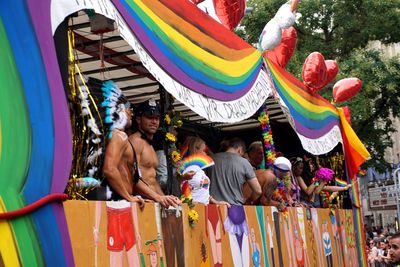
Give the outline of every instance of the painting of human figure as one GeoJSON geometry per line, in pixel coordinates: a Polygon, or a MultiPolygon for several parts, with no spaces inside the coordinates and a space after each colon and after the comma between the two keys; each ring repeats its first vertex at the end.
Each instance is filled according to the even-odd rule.
{"type": "Polygon", "coordinates": [[[181,220],[182,232],[177,228],[180,224],[171,223],[158,203],[146,203],[143,209],[132,203],[112,203],[92,201],[68,201],[64,205],[73,252],[75,266],[155,266],[162,267],[183,265],[188,266],[250,266],[254,267],[307,266],[358,266],[358,258],[352,212],[343,210],[333,211],[322,209],[290,208],[287,215],[272,207],[239,206],[230,211],[224,206],[208,205],[218,209],[207,210],[208,206],[196,204],[195,209],[199,215],[199,221],[194,225],[190,225],[187,217],[188,207],[184,205],[181,210],[169,211],[173,221],[181,220]],[[174,246],[175,254],[168,255],[166,239],[174,245],[180,239],[184,248],[180,253],[182,260],[180,264],[177,259],[178,247],[174,246]],[[217,224],[209,222],[215,214],[216,219],[217,224]],[[163,227],[163,223],[168,223],[169,228],[163,227]]]}

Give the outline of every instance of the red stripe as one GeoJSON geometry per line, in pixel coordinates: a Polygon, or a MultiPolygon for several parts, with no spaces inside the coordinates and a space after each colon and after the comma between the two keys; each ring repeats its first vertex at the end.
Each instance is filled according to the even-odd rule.
{"type": "MultiPolygon", "coordinates": [[[[244,49],[253,48],[252,46],[239,37],[234,33],[230,31],[223,26],[201,10],[195,5],[189,1],[173,0],[160,0],[160,2],[174,12],[178,16],[184,19],[184,20],[198,28],[198,29],[222,44],[230,48],[239,50],[244,49]]],[[[145,0],[142,2],[146,3],[146,0],[145,0]]],[[[148,1],[155,1],[153,0],[147,0],[148,1]]]]}

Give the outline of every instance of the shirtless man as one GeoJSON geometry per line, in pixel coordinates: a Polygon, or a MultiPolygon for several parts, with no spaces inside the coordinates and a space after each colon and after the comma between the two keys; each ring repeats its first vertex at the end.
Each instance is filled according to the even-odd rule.
{"type": "Polygon", "coordinates": [[[132,112],[129,107],[125,107],[118,114],[117,126],[112,131],[111,139],[108,142],[105,155],[103,169],[104,175],[105,175],[111,191],[111,197],[106,198],[109,200],[119,200],[124,199],[131,202],[138,202],[141,198],[133,196],[134,177],[135,169],[133,168],[134,164],[134,155],[129,143],[127,134],[124,132],[125,128],[131,127],[132,121],[132,112]]]}
{"type": "Polygon", "coordinates": [[[136,152],[137,160],[143,181],[157,196],[147,194],[147,192],[143,192],[141,188],[137,187],[137,191],[156,201],[161,203],[163,206],[170,205],[175,206],[181,203],[178,197],[172,196],[165,196],[156,178],[156,172],[159,162],[155,151],[151,143],[154,135],[159,127],[160,121],[160,110],[158,104],[153,100],[147,100],[139,105],[135,111],[135,117],[137,125],[137,131],[133,134],[129,136],[129,140],[133,145],[136,152]]]}
{"type": "Polygon", "coordinates": [[[163,196],[157,193],[139,178],[140,173],[135,166],[135,154],[133,150],[133,146],[124,130],[132,125],[132,112],[130,108],[126,108],[121,112],[119,112],[119,116],[123,117],[127,116],[123,123],[116,124],[116,125],[112,131],[112,136],[107,145],[103,167],[103,171],[106,177],[112,193],[110,200],[119,200],[124,199],[130,202],[141,202],[142,205],[144,200],[139,196],[133,196],[134,192],[134,187],[140,193],[157,202],[160,202],[163,206],[176,205],[176,201],[170,197],[163,196]]]}
{"type": "MultiPolygon", "coordinates": [[[[256,204],[270,206],[277,206],[278,210],[282,210],[285,208],[286,204],[282,197],[274,195],[274,192],[277,187],[277,176],[281,179],[290,171],[291,167],[290,161],[285,158],[279,157],[275,161],[273,170],[268,169],[266,170],[262,169],[254,171],[258,180],[261,186],[262,193],[259,199],[251,204],[256,204]]],[[[249,187],[246,183],[243,188],[243,193],[246,200],[245,204],[249,204],[250,192],[249,187]]],[[[290,199],[291,200],[289,196],[287,197],[290,199]]]]}

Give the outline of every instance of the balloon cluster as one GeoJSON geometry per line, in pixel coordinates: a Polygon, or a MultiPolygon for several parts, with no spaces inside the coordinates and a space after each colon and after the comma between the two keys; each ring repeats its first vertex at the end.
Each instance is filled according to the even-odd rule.
{"type": "MultiPolygon", "coordinates": [[[[329,84],[334,81],[337,75],[339,70],[337,62],[333,60],[325,60],[322,54],[318,52],[312,52],[306,59],[302,69],[302,75],[303,83],[312,94],[316,93],[329,84]]],[[[352,77],[353,78],[348,78],[342,79],[335,83],[333,90],[333,96],[335,102],[343,102],[348,100],[356,95],[361,89],[362,83],[360,79],[352,77]]]]}
{"type": "MultiPolygon", "coordinates": [[[[265,26],[260,36],[258,44],[258,48],[263,51],[265,56],[276,64],[283,68],[286,66],[293,54],[296,45],[297,35],[295,28],[292,26],[296,20],[295,13],[299,1],[294,0],[281,6],[275,16],[265,26]]],[[[305,60],[302,70],[302,75],[303,83],[311,94],[315,94],[329,84],[334,81],[339,71],[338,65],[335,60],[325,60],[323,55],[318,52],[313,52],[305,60]]],[[[361,89],[362,83],[360,79],[353,77],[340,80],[333,86],[333,97],[335,102],[343,102],[348,100],[355,96],[361,89]]]]}

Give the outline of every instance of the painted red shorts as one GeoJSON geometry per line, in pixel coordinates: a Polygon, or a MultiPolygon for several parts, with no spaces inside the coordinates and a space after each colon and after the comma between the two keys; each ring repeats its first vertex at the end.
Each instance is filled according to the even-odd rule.
{"type": "Polygon", "coordinates": [[[107,247],[109,251],[122,251],[125,245],[125,250],[127,251],[132,248],[135,243],[135,239],[134,228],[132,217],[132,212],[130,207],[121,209],[115,209],[107,207],[107,217],[108,222],[107,229],[107,247]]]}

